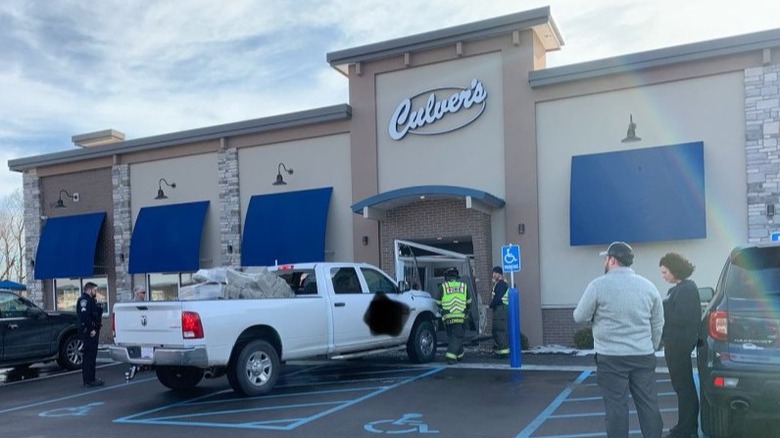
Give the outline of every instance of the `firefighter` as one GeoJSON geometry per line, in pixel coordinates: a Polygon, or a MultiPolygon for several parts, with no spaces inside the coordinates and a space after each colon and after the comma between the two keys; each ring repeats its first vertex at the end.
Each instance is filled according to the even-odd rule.
{"type": "Polygon", "coordinates": [[[506,281],[503,277],[503,270],[501,266],[495,266],[492,270],[492,277],[494,284],[491,302],[489,306],[493,312],[492,329],[492,333],[494,344],[494,354],[500,357],[505,357],[509,354],[508,329],[507,314],[508,316],[508,285],[506,281]]]}
{"type": "Polygon", "coordinates": [[[444,275],[445,281],[442,285],[442,294],[439,303],[442,310],[442,319],[445,326],[448,339],[448,348],[445,356],[448,364],[454,364],[464,356],[464,349],[463,344],[465,333],[465,318],[467,308],[471,301],[468,297],[466,283],[459,280],[459,275],[458,270],[454,268],[449,268],[444,275]]]}

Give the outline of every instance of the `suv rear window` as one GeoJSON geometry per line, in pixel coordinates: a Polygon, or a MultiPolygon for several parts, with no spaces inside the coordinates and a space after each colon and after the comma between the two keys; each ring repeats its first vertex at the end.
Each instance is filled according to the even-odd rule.
{"type": "Polygon", "coordinates": [[[726,291],[730,297],[735,298],[760,299],[780,295],[780,247],[747,248],[739,252],[729,266],[726,279],[726,291]]]}

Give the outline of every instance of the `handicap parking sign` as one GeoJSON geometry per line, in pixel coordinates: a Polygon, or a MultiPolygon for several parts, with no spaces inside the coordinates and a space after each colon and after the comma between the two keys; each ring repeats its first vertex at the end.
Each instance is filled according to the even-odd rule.
{"type": "Polygon", "coordinates": [[[780,241],[780,232],[772,232],[770,236],[770,240],[773,241],[780,241]]]}
{"type": "Polygon", "coordinates": [[[501,253],[502,267],[505,272],[515,272],[520,271],[521,267],[520,249],[519,245],[513,244],[510,244],[502,246],[501,253]]]}

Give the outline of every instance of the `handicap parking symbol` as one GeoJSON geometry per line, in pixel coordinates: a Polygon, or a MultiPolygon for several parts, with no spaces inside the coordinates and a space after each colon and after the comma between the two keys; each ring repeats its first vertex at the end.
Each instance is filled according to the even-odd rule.
{"type": "Polygon", "coordinates": [[[520,249],[519,245],[512,244],[502,245],[501,253],[502,267],[504,272],[515,272],[520,271],[521,267],[521,262],[520,249]]]}
{"type": "Polygon", "coordinates": [[[93,407],[98,406],[103,404],[103,402],[94,402],[86,405],[74,407],[53,409],[53,410],[46,411],[39,413],[39,417],[53,417],[76,416],[83,416],[87,414],[93,407]]]}
{"type": "Polygon", "coordinates": [[[440,433],[436,430],[430,430],[425,422],[421,420],[423,414],[415,413],[404,413],[400,419],[387,419],[374,421],[364,425],[364,430],[374,433],[398,434],[411,433],[440,433]]]}

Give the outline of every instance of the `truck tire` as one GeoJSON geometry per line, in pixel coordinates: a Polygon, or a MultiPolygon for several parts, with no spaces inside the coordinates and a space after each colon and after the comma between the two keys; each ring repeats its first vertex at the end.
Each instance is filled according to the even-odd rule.
{"type": "Polygon", "coordinates": [[[416,322],[411,331],[411,335],[407,343],[407,354],[411,362],[416,363],[425,363],[430,362],[435,358],[437,341],[436,336],[436,332],[433,324],[430,319],[424,319],[416,322]]]}
{"type": "Polygon", "coordinates": [[[278,378],[281,368],[279,356],[275,348],[267,342],[262,340],[255,340],[244,345],[234,362],[228,369],[227,375],[230,385],[235,392],[247,396],[257,396],[270,391],[278,378]]]}
{"type": "Polygon", "coordinates": [[[57,361],[57,364],[62,368],[68,370],[75,370],[81,368],[83,360],[83,343],[75,333],[73,333],[66,336],[59,346],[57,361]]]}
{"type": "Polygon", "coordinates": [[[184,366],[156,366],[155,368],[157,377],[160,383],[174,391],[186,391],[195,388],[202,379],[204,375],[204,371],[200,368],[184,366]]]}
{"type": "Polygon", "coordinates": [[[723,438],[731,436],[731,410],[711,405],[706,396],[700,391],[701,428],[703,432],[708,436],[712,438],[723,438]]]}

